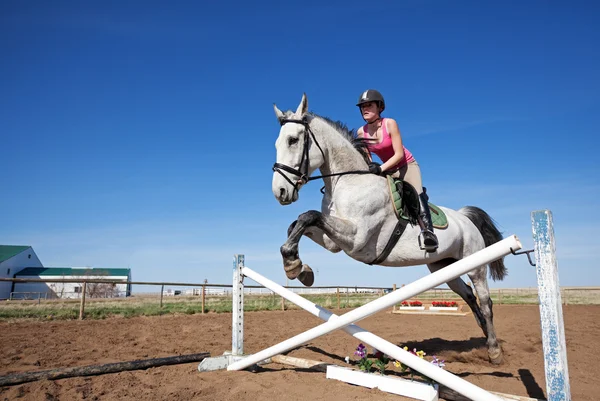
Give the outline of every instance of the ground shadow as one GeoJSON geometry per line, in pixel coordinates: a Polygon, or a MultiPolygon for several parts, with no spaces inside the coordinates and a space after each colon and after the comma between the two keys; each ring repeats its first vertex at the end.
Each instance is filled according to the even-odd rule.
{"type": "MultiPolygon", "coordinates": [[[[482,337],[472,337],[467,340],[447,340],[439,338],[433,338],[417,341],[409,341],[397,345],[402,347],[406,346],[411,350],[415,348],[418,350],[425,350],[429,355],[442,354],[449,351],[459,353],[468,352],[477,349],[482,350],[487,356],[487,348],[486,339],[482,337]]],[[[529,369],[518,369],[518,377],[511,373],[501,372],[475,373],[466,372],[455,374],[460,377],[475,376],[483,376],[506,377],[518,378],[523,384],[530,398],[544,399],[544,392],[529,369]]],[[[482,360],[487,362],[487,358],[482,360]]]]}
{"type": "Polygon", "coordinates": [[[529,397],[534,398],[545,399],[544,390],[539,386],[530,370],[526,369],[519,369],[518,371],[521,382],[522,382],[527,390],[529,397]]]}
{"type": "Polygon", "coordinates": [[[483,349],[487,354],[487,348],[486,339],[482,337],[471,337],[470,339],[464,340],[450,340],[439,338],[433,338],[417,341],[407,341],[401,344],[396,344],[400,347],[407,346],[411,350],[415,348],[426,351],[428,355],[436,355],[444,352],[453,351],[458,353],[467,352],[476,349],[483,349]]]}

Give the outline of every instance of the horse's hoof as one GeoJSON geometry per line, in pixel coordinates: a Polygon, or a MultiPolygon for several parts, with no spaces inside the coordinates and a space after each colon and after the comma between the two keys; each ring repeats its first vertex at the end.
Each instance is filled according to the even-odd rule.
{"type": "Polygon", "coordinates": [[[308,287],[312,286],[314,282],[314,274],[312,269],[307,265],[303,265],[302,270],[298,276],[298,280],[304,285],[308,287]]]}
{"type": "Polygon", "coordinates": [[[296,259],[286,265],[284,265],[284,269],[286,273],[287,278],[292,280],[297,278],[301,272],[302,268],[302,263],[300,259],[296,259]]]}
{"type": "Polygon", "coordinates": [[[493,351],[488,351],[488,354],[490,362],[495,365],[499,365],[502,364],[503,360],[503,354],[501,350],[500,349],[492,352],[493,351]]]}

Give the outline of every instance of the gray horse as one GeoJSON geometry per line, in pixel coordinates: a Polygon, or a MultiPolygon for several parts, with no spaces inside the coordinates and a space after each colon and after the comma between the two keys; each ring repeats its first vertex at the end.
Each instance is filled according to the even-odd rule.
{"type": "MultiPolygon", "coordinates": [[[[300,260],[297,247],[303,234],[332,253],[343,251],[352,258],[365,263],[394,267],[404,267],[426,264],[432,273],[501,240],[502,236],[487,213],[477,207],[467,206],[457,211],[441,207],[449,222],[445,229],[435,229],[440,245],[435,252],[427,252],[419,246],[420,227],[409,223],[403,229],[392,249],[388,242],[394,231],[398,229],[398,220],[392,205],[391,195],[386,178],[368,173],[365,145],[342,124],[308,112],[307,98],[305,93],[296,111],[281,112],[274,104],[275,113],[281,125],[279,136],[276,142],[277,160],[273,168],[274,172],[272,190],[280,204],[287,205],[297,201],[301,187],[314,178],[322,178],[324,182],[324,194],[320,211],[312,210],[303,213],[289,227],[287,240],[281,248],[285,272],[289,279],[297,279],[307,286],[313,285],[314,277],[312,270],[300,260]],[[322,176],[310,177],[319,168],[322,176]]],[[[473,291],[460,277],[447,283],[452,290],[462,297],[472,310],[478,323],[487,339],[488,353],[491,363],[502,363],[502,350],[497,340],[493,323],[492,303],[486,276],[487,266],[483,265],[468,273],[479,299],[479,306],[473,291]]],[[[490,275],[495,280],[502,280],[507,273],[502,259],[490,263],[490,275]]]]}

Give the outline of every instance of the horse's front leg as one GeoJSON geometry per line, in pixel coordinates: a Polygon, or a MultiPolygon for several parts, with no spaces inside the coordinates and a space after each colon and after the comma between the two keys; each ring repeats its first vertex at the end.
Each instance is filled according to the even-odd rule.
{"type": "Polygon", "coordinates": [[[297,279],[307,286],[311,286],[314,281],[314,275],[311,268],[307,265],[303,265],[298,253],[299,242],[302,236],[309,227],[313,227],[318,229],[334,243],[335,243],[340,250],[344,248],[352,247],[353,239],[356,229],[355,224],[345,220],[323,214],[317,211],[312,210],[301,214],[295,222],[288,228],[288,239],[280,248],[283,260],[284,268],[286,274],[289,279],[297,279]]]}

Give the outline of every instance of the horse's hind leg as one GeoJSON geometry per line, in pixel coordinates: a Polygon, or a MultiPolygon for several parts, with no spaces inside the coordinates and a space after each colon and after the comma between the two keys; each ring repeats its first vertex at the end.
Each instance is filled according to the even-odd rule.
{"type": "Polygon", "coordinates": [[[497,340],[493,320],[493,311],[492,309],[493,303],[491,298],[486,276],[487,270],[487,266],[483,266],[480,268],[469,272],[468,275],[474,285],[479,301],[481,311],[485,319],[485,326],[487,330],[483,330],[487,338],[488,352],[489,358],[492,363],[497,364],[501,364],[503,359],[502,350],[497,340]]]}
{"type": "MultiPolygon", "coordinates": [[[[489,299],[489,290],[487,290],[487,283],[485,280],[486,267],[484,266],[473,271],[469,276],[473,282],[481,303],[482,299],[480,294],[484,293],[488,294],[487,301],[480,306],[477,302],[477,298],[470,287],[459,277],[447,283],[450,288],[464,300],[471,309],[479,326],[487,340],[488,350],[488,355],[491,362],[498,364],[502,362],[502,352],[495,335],[495,331],[493,327],[491,308],[491,299],[489,299]],[[484,280],[485,291],[480,291],[481,281],[481,275],[484,280]]],[[[434,263],[428,264],[429,269],[432,273],[457,261],[453,259],[445,259],[434,263]]]]}

